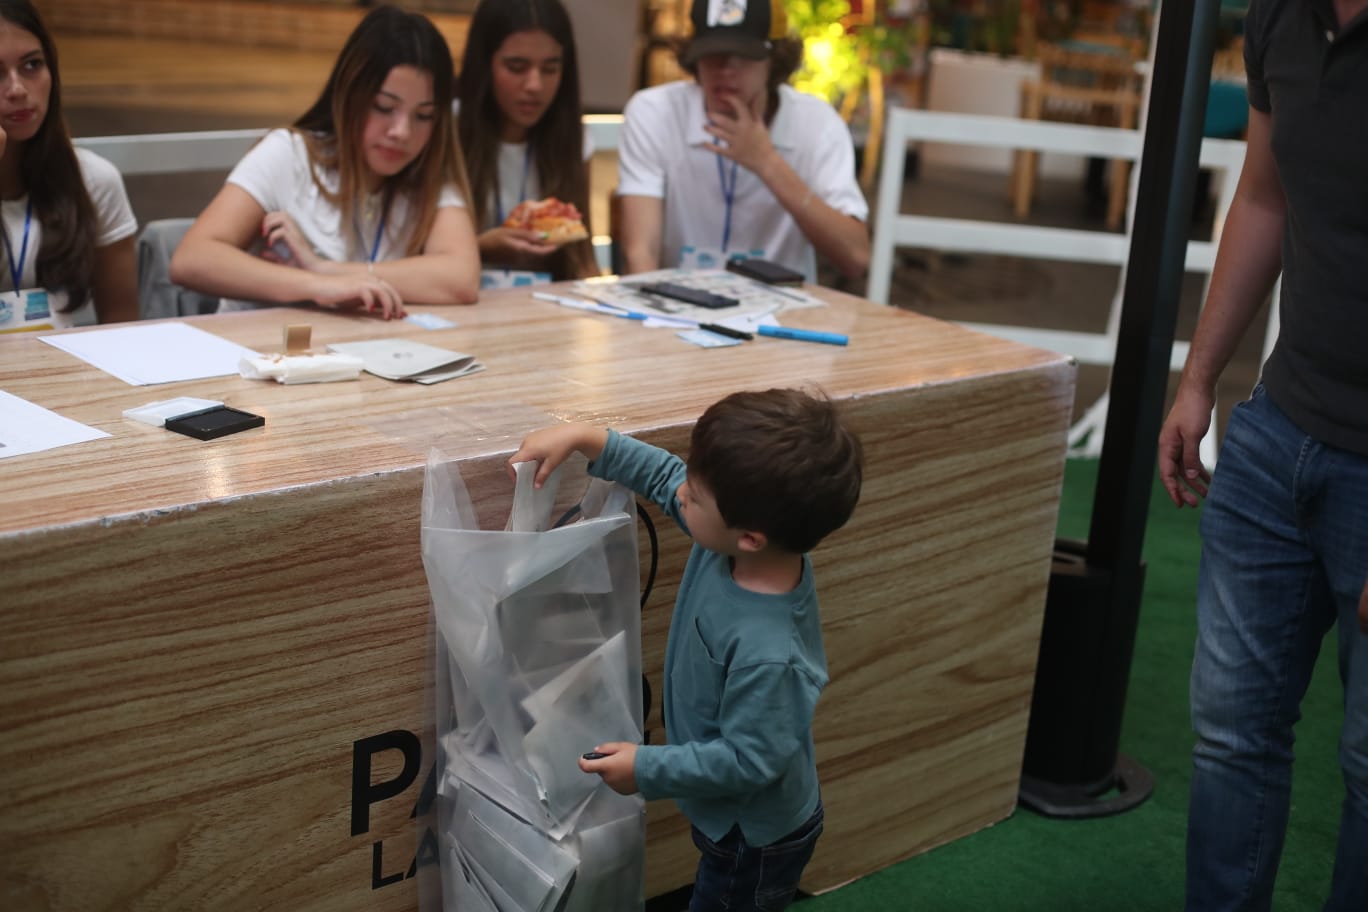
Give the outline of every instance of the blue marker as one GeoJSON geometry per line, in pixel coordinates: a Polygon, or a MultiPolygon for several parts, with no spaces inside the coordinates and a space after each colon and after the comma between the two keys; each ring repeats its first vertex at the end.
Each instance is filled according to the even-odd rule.
{"type": "Polygon", "coordinates": [[[848,344],[848,339],[846,335],[785,327],[781,326],[759,325],[756,330],[759,335],[771,337],[844,346],[848,344]]]}

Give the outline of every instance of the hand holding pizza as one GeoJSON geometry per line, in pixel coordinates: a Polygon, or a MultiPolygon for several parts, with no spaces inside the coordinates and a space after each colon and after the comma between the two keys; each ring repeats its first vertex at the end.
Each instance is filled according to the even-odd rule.
{"type": "Polygon", "coordinates": [[[533,260],[549,255],[557,250],[557,245],[545,242],[540,232],[500,226],[486,230],[479,235],[478,242],[482,260],[498,263],[525,263],[530,256],[533,260]]]}
{"type": "Polygon", "coordinates": [[[538,233],[545,244],[556,246],[588,238],[589,236],[581,215],[574,205],[551,197],[535,201],[524,201],[516,206],[505,221],[503,227],[538,233]]]}

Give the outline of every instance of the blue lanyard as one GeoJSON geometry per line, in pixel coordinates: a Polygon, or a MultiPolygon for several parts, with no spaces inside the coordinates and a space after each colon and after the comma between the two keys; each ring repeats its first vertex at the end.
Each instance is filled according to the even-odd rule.
{"type": "MultiPolygon", "coordinates": [[[[525,201],[528,177],[530,169],[530,161],[531,151],[529,141],[525,146],[523,169],[520,185],[518,203],[525,201]]],[[[506,216],[502,203],[501,194],[501,180],[496,172],[496,179],[494,188],[496,209],[496,228],[504,223],[506,216]]]]}
{"type": "MultiPolygon", "coordinates": [[[[369,256],[368,262],[373,264],[376,260],[387,217],[387,205],[382,212],[375,233],[369,256]]],[[[364,236],[356,219],[355,212],[353,212],[353,225],[357,238],[362,244],[364,250],[364,236]]]]}
{"type": "Polygon", "coordinates": [[[722,236],[721,250],[725,254],[729,245],[733,204],[734,200],[738,165],[735,160],[731,160],[730,180],[724,172],[723,157],[715,152],[721,190],[725,203],[725,217],[722,236]]]}
{"type": "Polygon", "coordinates": [[[2,233],[9,265],[13,289],[17,296],[21,291],[23,270],[27,257],[27,250],[30,236],[32,205],[31,196],[26,207],[25,222],[18,263],[15,262],[8,232],[2,233]]]}

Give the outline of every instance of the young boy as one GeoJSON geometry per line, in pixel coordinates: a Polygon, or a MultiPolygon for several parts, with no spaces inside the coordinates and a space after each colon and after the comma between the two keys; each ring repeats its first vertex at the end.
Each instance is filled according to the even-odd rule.
{"type": "Polygon", "coordinates": [[[586,424],[559,425],[530,434],[510,461],[539,460],[536,485],[576,450],[590,459],[590,474],[619,481],[662,507],[694,540],[672,616],[664,670],[664,719],[670,745],[601,744],[579,765],[625,795],[640,791],[647,799],[674,798],[693,826],[693,838],[701,853],[690,910],[782,909],[791,901],[823,825],[811,727],[816,701],[828,678],[812,568],[806,553],[847,521],[860,497],[863,449],[832,403],[795,390],[735,393],[709,407],[693,429],[688,463],[656,447],[586,424]]]}

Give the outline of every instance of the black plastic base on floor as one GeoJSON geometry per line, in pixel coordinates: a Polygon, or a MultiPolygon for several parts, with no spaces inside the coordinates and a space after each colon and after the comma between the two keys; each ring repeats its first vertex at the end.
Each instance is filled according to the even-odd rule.
{"type": "Polygon", "coordinates": [[[692,894],[692,883],[685,886],[661,895],[647,899],[644,912],[685,912],[688,908],[692,894]]]}
{"type": "MultiPolygon", "coordinates": [[[[693,888],[691,884],[646,900],[644,912],[687,912],[691,900],[693,888]]],[[[810,898],[810,895],[800,891],[794,898],[794,903],[798,903],[810,898]]]]}
{"type": "Polygon", "coordinates": [[[1117,814],[1132,809],[1145,801],[1153,793],[1154,779],[1147,769],[1124,754],[1118,754],[1114,770],[1100,782],[1091,784],[1053,783],[1023,775],[1019,790],[1019,799],[1022,806],[1047,817],[1071,819],[1093,818],[1117,814]]]}

